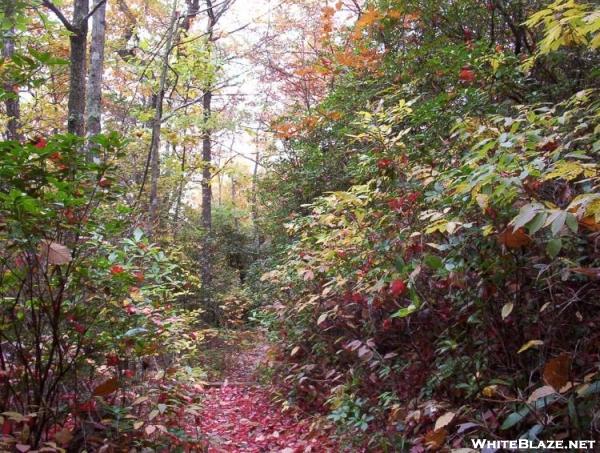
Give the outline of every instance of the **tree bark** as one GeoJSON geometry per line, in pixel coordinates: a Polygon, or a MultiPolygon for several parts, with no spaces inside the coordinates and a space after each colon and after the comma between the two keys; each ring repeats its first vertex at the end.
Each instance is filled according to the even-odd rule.
{"type": "MultiPolygon", "coordinates": [[[[20,132],[20,110],[19,91],[17,87],[9,81],[5,84],[4,88],[7,93],[13,93],[14,97],[8,97],[5,101],[6,114],[8,118],[7,129],[6,133],[8,140],[15,140],[19,141],[23,138],[20,132]]],[[[15,43],[14,39],[15,33],[14,27],[11,27],[6,33],[3,44],[3,57],[7,60],[12,59],[15,49],[15,43]]],[[[14,6],[11,2],[4,2],[4,13],[7,21],[11,22],[15,13],[14,6]]]]}
{"type": "Polygon", "coordinates": [[[68,132],[82,137],[85,136],[86,83],[87,53],[87,39],[88,29],[87,18],[89,11],[89,0],[74,0],[73,21],[72,19],[73,28],[70,37],[70,83],[68,103],[68,132]]]}
{"type": "Polygon", "coordinates": [[[88,137],[100,134],[101,130],[102,102],[102,83],[104,71],[105,38],[106,22],[106,1],[98,6],[102,0],[95,0],[95,7],[99,8],[94,12],[90,52],[90,64],[88,80],[87,97],[87,131],[88,137]]]}
{"type": "Polygon", "coordinates": [[[257,151],[256,149],[254,164],[252,180],[251,203],[252,204],[251,211],[251,215],[253,227],[253,239],[255,252],[257,257],[259,256],[260,248],[260,243],[258,223],[258,201],[257,197],[258,187],[258,172],[260,156],[260,150],[257,142],[257,151]]]}
{"type": "Polygon", "coordinates": [[[158,226],[159,220],[159,210],[158,183],[160,175],[160,137],[163,111],[163,107],[169,63],[169,59],[172,48],[178,14],[177,11],[177,1],[174,0],[169,28],[165,48],[162,59],[162,65],[159,86],[159,90],[156,96],[155,111],[152,128],[151,142],[149,154],[150,156],[151,179],[150,186],[150,221],[152,232],[158,226]]]}
{"type": "MultiPolygon", "coordinates": [[[[220,315],[220,310],[212,300],[212,185],[212,131],[210,125],[212,110],[213,87],[210,82],[205,88],[202,100],[204,127],[202,142],[202,179],[201,183],[202,199],[201,221],[204,232],[204,239],[202,243],[202,251],[200,261],[203,305],[210,311],[214,322],[219,323],[220,315]]],[[[208,18],[206,34],[208,50],[211,56],[214,41],[214,28],[216,24],[216,18],[212,0],[206,0],[206,10],[208,18]]]]}
{"type": "Polygon", "coordinates": [[[180,215],[183,193],[185,186],[185,177],[187,150],[185,144],[182,149],[181,168],[181,173],[177,197],[175,210],[174,215],[174,222],[176,231],[180,230],[179,229],[179,223],[180,215]]]}

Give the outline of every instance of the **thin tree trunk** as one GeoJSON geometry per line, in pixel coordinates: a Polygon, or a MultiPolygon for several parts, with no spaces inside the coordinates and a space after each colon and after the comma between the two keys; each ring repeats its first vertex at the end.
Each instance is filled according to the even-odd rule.
{"type": "MultiPolygon", "coordinates": [[[[212,231],[212,188],[211,184],[212,172],[212,148],[211,133],[209,125],[211,115],[212,93],[210,89],[204,93],[203,100],[203,109],[204,125],[205,129],[202,141],[202,179],[201,183],[202,199],[201,221],[204,232],[204,238],[202,246],[201,264],[201,277],[203,292],[203,298],[206,306],[212,307],[211,299],[212,277],[212,251],[211,247],[212,231]]],[[[218,322],[218,315],[215,307],[214,320],[218,322]]]]}
{"type": "MultiPolygon", "coordinates": [[[[13,97],[8,97],[5,101],[6,112],[8,119],[6,135],[9,140],[22,140],[22,136],[20,132],[20,111],[19,92],[18,87],[8,81],[4,87],[6,92],[15,94],[13,97]]],[[[12,26],[6,33],[3,44],[3,57],[7,60],[12,59],[15,51],[15,30],[12,26]]],[[[12,22],[15,11],[12,2],[4,2],[4,14],[8,23],[12,22]]]]}
{"type": "MultiPolygon", "coordinates": [[[[98,7],[93,16],[93,24],[90,53],[90,64],[88,81],[87,106],[87,133],[89,137],[97,135],[101,132],[102,100],[102,83],[104,71],[105,38],[106,20],[106,2],[98,7]]],[[[103,0],[95,0],[95,8],[99,3],[103,0]]]]}
{"type": "MultiPolygon", "coordinates": [[[[210,83],[205,90],[202,101],[203,111],[204,128],[202,142],[202,179],[201,183],[202,199],[201,221],[204,232],[204,239],[202,245],[202,252],[200,261],[203,303],[212,312],[213,320],[218,323],[219,319],[219,312],[218,307],[213,306],[211,294],[212,290],[212,183],[212,132],[210,126],[213,92],[210,83]]],[[[214,28],[216,23],[215,14],[211,0],[206,0],[208,20],[207,31],[207,43],[209,54],[211,55],[214,38],[214,28]]]]}
{"type": "Polygon", "coordinates": [[[88,32],[87,17],[89,10],[89,0],[75,0],[73,14],[73,30],[70,36],[70,83],[68,105],[68,132],[83,137],[85,135],[86,80],[87,54],[87,36],[88,32]]]}
{"type": "Polygon", "coordinates": [[[259,255],[260,243],[259,237],[258,220],[258,203],[257,199],[258,183],[258,172],[260,155],[260,151],[257,144],[257,149],[255,155],[253,173],[252,179],[251,200],[252,205],[251,210],[251,215],[253,226],[254,238],[254,246],[255,252],[257,256],[259,255]]]}
{"type": "Polygon", "coordinates": [[[165,49],[162,60],[162,67],[159,84],[159,90],[156,97],[155,115],[153,120],[150,153],[150,166],[151,170],[150,174],[151,178],[150,187],[150,221],[152,230],[158,226],[159,203],[158,192],[158,183],[160,175],[160,138],[163,110],[163,103],[165,94],[166,82],[168,71],[169,58],[172,47],[178,14],[176,9],[178,0],[174,0],[165,49]]]}
{"type": "Polygon", "coordinates": [[[211,116],[212,98],[212,92],[210,88],[204,93],[203,100],[203,114],[205,131],[204,132],[202,142],[202,161],[203,167],[201,188],[202,186],[202,225],[206,232],[210,234],[212,227],[212,188],[211,184],[212,172],[212,132],[209,126],[211,116]]]}
{"type": "Polygon", "coordinates": [[[180,217],[180,213],[182,201],[183,193],[185,185],[186,154],[187,152],[186,146],[183,146],[181,164],[181,173],[176,204],[174,216],[174,222],[176,231],[179,229],[178,225],[180,217]]]}
{"type": "Polygon", "coordinates": [[[236,231],[239,230],[239,220],[236,214],[236,202],[237,192],[236,181],[234,176],[232,173],[231,178],[231,202],[233,210],[234,222],[234,227],[236,231]]]}

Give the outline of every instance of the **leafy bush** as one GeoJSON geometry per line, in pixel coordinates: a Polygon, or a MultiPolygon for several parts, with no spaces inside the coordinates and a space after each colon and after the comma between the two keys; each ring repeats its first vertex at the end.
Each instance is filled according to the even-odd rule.
{"type": "MultiPolygon", "coordinates": [[[[48,140],[40,137],[33,143],[1,142],[0,149],[0,390],[4,447],[18,443],[34,446],[79,445],[85,449],[87,423],[124,415],[122,403],[136,394],[131,392],[138,380],[147,379],[150,370],[182,374],[185,369],[176,368],[195,352],[198,340],[190,329],[197,314],[184,312],[174,305],[188,279],[182,268],[129,223],[129,209],[122,204],[113,176],[114,163],[124,143],[117,135],[97,136],[92,149],[96,157],[92,160],[82,152],[82,141],[72,136],[58,135],[48,140]],[[117,394],[123,398],[117,403],[117,394]]],[[[121,422],[119,431],[137,424],[137,417],[129,417],[126,423],[121,422]]]]}

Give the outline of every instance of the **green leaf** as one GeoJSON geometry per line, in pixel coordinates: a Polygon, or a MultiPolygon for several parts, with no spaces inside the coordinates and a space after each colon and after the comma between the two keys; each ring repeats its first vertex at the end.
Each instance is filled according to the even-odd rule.
{"type": "Polygon", "coordinates": [[[505,420],[502,424],[500,428],[501,430],[505,430],[509,429],[519,423],[528,415],[530,411],[529,407],[525,406],[520,410],[516,412],[511,413],[505,420]]]}
{"type": "Polygon", "coordinates": [[[553,235],[558,235],[558,234],[561,230],[566,222],[567,214],[565,211],[562,211],[557,217],[554,221],[551,226],[551,230],[553,235]]]}
{"type": "Polygon", "coordinates": [[[556,257],[560,251],[562,247],[562,240],[558,238],[556,238],[551,240],[547,243],[546,250],[547,254],[552,258],[556,257]]]}
{"type": "Polygon", "coordinates": [[[412,304],[407,307],[401,309],[390,316],[393,318],[403,318],[408,316],[415,312],[418,308],[416,305],[412,304]]]}
{"type": "Polygon", "coordinates": [[[443,265],[443,261],[439,256],[433,255],[426,255],[424,258],[424,263],[429,267],[436,270],[441,268],[443,265]]]}
{"type": "Polygon", "coordinates": [[[570,230],[574,233],[578,233],[578,222],[576,216],[571,213],[567,213],[566,224],[570,230]]]}
{"type": "Polygon", "coordinates": [[[542,228],[547,218],[547,214],[539,211],[533,219],[527,226],[530,235],[534,234],[542,228]]]}

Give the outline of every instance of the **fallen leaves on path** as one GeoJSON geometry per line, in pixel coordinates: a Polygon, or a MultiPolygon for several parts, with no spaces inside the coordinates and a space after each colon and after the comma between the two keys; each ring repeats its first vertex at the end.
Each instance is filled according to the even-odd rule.
{"type": "Polygon", "coordinates": [[[335,452],[339,450],[331,437],[331,426],[321,426],[313,419],[303,418],[291,411],[284,412],[281,406],[273,402],[269,389],[255,384],[255,371],[269,347],[263,343],[250,350],[242,351],[235,360],[236,366],[227,372],[227,379],[219,386],[206,388],[204,392],[203,410],[199,420],[199,429],[209,442],[208,453],[235,452],[271,452],[290,453],[313,452],[335,452]]]}
{"type": "Polygon", "coordinates": [[[252,386],[235,386],[225,385],[220,388],[207,389],[200,426],[201,431],[206,435],[211,446],[208,452],[281,452],[288,453],[336,451],[335,445],[326,433],[316,431],[308,419],[299,419],[291,414],[285,414],[280,407],[272,403],[268,391],[252,386]]]}

